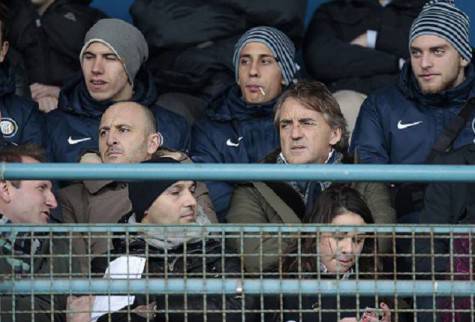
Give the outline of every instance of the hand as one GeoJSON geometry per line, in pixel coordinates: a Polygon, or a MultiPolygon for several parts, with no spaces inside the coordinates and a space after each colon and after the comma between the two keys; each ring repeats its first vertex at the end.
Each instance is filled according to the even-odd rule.
{"type": "Polygon", "coordinates": [[[391,322],[391,312],[389,306],[382,302],[380,303],[380,307],[382,310],[382,317],[380,320],[378,315],[374,311],[374,309],[367,309],[363,315],[361,321],[364,322],[391,322]]]}
{"type": "Polygon", "coordinates": [[[32,97],[32,99],[38,102],[39,99],[44,97],[48,97],[49,96],[54,97],[57,99],[59,98],[60,88],[61,87],[41,84],[39,83],[35,83],[30,85],[30,89],[32,97]]]}
{"type": "Polygon", "coordinates": [[[67,301],[67,322],[89,322],[91,319],[91,314],[92,308],[94,301],[95,296],[82,296],[78,297],[74,296],[68,296],[67,301]]]}
{"type": "Polygon", "coordinates": [[[45,113],[46,113],[50,112],[58,107],[58,100],[56,97],[50,96],[45,96],[47,97],[42,97],[37,100],[39,108],[39,110],[45,113]]]}
{"type": "Polygon", "coordinates": [[[350,43],[353,45],[357,45],[363,47],[368,47],[368,43],[367,34],[366,32],[353,39],[350,43]]]}
{"type": "Polygon", "coordinates": [[[102,159],[100,157],[97,153],[90,152],[86,152],[88,153],[83,154],[80,159],[80,163],[101,164],[102,163],[102,159]]]}

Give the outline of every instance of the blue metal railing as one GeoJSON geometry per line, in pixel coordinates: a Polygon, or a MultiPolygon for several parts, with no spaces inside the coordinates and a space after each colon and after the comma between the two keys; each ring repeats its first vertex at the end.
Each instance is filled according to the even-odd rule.
{"type": "Polygon", "coordinates": [[[218,180],[237,181],[270,180],[277,181],[298,180],[353,181],[422,182],[448,181],[446,182],[475,182],[475,166],[463,165],[456,166],[438,165],[366,165],[361,164],[353,165],[289,165],[267,164],[103,164],[99,165],[95,164],[54,163],[48,164],[26,164],[2,163],[0,169],[0,178],[21,180],[26,179],[87,180],[146,180],[169,179],[218,180]]]}
{"type": "Polygon", "coordinates": [[[206,279],[188,278],[184,279],[170,278],[166,279],[150,278],[138,280],[124,279],[45,279],[40,278],[31,280],[4,281],[0,283],[0,294],[114,294],[146,294],[152,292],[158,294],[235,294],[243,293],[250,294],[337,294],[346,295],[350,294],[371,295],[397,295],[401,296],[424,295],[448,296],[446,295],[467,296],[475,294],[475,283],[467,283],[467,281],[432,281],[378,280],[315,280],[307,279],[303,280],[293,279],[238,279],[230,278],[222,279],[210,278],[206,279]]]}

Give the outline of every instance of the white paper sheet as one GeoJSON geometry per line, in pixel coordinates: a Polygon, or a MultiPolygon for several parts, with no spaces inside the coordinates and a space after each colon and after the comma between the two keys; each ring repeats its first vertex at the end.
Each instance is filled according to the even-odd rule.
{"type": "MultiPolygon", "coordinates": [[[[110,262],[108,267],[104,275],[104,278],[117,279],[140,279],[145,267],[146,258],[134,256],[122,256],[110,262]]],[[[96,321],[101,316],[110,312],[114,312],[132,304],[134,302],[135,296],[96,296],[93,306],[91,317],[91,321],[96,321]]]]}

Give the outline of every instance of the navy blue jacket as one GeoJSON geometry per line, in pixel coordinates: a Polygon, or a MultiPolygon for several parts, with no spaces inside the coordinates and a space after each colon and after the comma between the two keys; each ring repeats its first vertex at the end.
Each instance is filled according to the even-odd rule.
{"type": "Polygon", "coordinates": [[[0,65],[0,111],[1,115],[0,124],[1,133],[6,141],[16,144],[32,143],[44,146],[45,140],[45,131],[44,116],[39,111],[36,103],[31,100],[15,95],[16,88],[14,70],[5,62],[0,65]]]}
{"type": "MultiPolygon", "coordinates": [[[[279,137],[273,123],[273,109],[275,101],[259,106],[246,104],[242,99],[240,89],[237,85],[233,85],[220,97],[214,100],[205,118],[195,123],[193,129],[191,153],[194,162],[203,163],[256,163],[279,146],[279,137]]],[[[208,182],[207,184],[217,215],[221,222],[228,207],[233,188],[230,184],[222,182],[208,182]]]]}
{"type": "MultiPolygon", "coordinates": [[[[475,71],[472,63],[465,69],[466,77],[464,82],[455,88],[436,94],[423,95],[420,91],[409,64],[406,64],[401,73],[399,84],[382,89],[369,96],[363,104],[359,114],[353,135],[350,152],[356,152],[359,161],[363,163],[394,164],[420,164],[425,162],[433,145],[444,129],[457,114],[467,100],[475,95],[475,71]]],[[[472,116],[453,144],[453,149],[474,142],[475,136],[475,121],[472,116]]]]}
{"type": "MultiPolygon", "coordinates": [[[[48,145],[48,152],[52,162],[78,162],[82,153],[88,150],[98,150],[98,129],[103,112],[115,102],[109,101],[97,101],[92,98],[87,90],[83,77],[78,75],[67,83],[61,91],[57,109],[47,115],[48,145]]],[[[152,110],[157,121],[157,126],[164,139],[162,146],[185,152],[189,147],[190,137],[190,128],[184,118],[170,111],[155,104],[159,94],[149,72],[141,71],[135,79],[134,94],[131,100],[148,107],[152,110]]]]}

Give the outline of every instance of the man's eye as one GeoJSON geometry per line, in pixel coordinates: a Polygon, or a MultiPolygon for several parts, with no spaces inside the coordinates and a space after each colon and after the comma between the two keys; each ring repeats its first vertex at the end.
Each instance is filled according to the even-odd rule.
{"type": "Polygon", "coordinates": [[[246,65],[250,63],[250,60],[247,58],[241,58],[240,60],[240,64],[242,65],[246,65]]]}
{"type": "Polygon", "coordinates": [[[106,134],[106,131],[102,130],[99,132],[99,136],[102,137],[106,134]]]}
{"type": "Polygon", "coordinates": [[[411,56],[416,57],[416,58],[420,56],[420,52],[418,51],[411,51],[411,56]]]}

